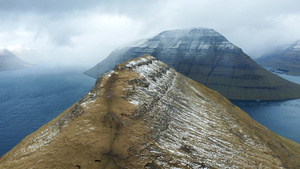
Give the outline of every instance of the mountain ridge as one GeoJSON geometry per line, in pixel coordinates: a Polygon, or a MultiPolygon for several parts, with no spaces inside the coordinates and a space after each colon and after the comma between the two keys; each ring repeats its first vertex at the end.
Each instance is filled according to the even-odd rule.
{"type": "Polygon", "coordinates": [[[206,28],[194,28],[192,29],[186,29],[165,31],[147,40],[143,40],[135,44],[131,44],[126,47],[120,48],[112,52],[109,56],[92,68],[86,71],[85,74],[96,78],[107,71],[111,69],[116,65],[128,60],[144,54],[149,54],[166,63],[180,73],[212,89],[217,91],[227,98],[233,100],[284,100],[298,98],[300,97],[300,85],[290,82],[275,75],[269,72],[260,66],[247,55],[239,48],[230,42],[223,36],[212,29],[206,28]]]}
{"type": "Polygon", "coordinates": [[[96,82],[94,87],[83,98],[54,119],[27,137],[9,152],[0,158],[0,168],[146,168],[249,168],[289,168],[295,168],[300,166],[300,145],[294,142],[277,135],[250,118],[248,115],[218,93],[182,75],[162,62],[151,56],[142,56],[118,65],[112,70],[101,76],[96,82]]]}

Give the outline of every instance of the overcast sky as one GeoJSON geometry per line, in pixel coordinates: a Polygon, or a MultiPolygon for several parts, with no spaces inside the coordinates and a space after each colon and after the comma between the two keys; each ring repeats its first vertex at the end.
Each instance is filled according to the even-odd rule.
{"type": "Polygon", "coordinates": [[[45,62],[55,64],[63,64],[93,66],[104,58],[113,50],[135,40],[151,37],[165,30],[194,27],[205,27],[212,28],[226,37],[230,42],[243,49],[245,53],[254,58],[259,56],[273,47],[280,44],[292,43],[300,38],[300,1],[296,0],[154,0],[148,1],[142,0],[32,0],[0,0],[0,48],[30,50],[27,54],[23,51],[22,59],[33,63],[45,62]]]}

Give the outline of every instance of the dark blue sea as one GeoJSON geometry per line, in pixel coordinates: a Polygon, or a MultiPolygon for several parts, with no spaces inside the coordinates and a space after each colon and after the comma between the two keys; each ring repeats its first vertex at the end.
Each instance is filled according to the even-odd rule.
{"type": "Polygon", "coordinates": [[[39,128],[57,116],[63,111],[82,98],[91,88],[95,84],[95,79],[85,76],[82,72],[87,69],[82,68],[60,67],[48,67],[44,65],[40,65],[32,68],[7,71],[0,71],[0,157],[12,148],[25,137],[39,128]]]}
{"type": "MultiPolygon", "coordinates": [[[[253,119],[265,126],[272,131],[280,135],[290,139],[296,142],[300,143],[300,99],[293,99],[295,100],[277,101],[231,101],[235,104],[250,115],[253,119]]],[[[283,74],[276,74],[290,81],[300,84],[300,76],[291,76],[283,74]]]]}

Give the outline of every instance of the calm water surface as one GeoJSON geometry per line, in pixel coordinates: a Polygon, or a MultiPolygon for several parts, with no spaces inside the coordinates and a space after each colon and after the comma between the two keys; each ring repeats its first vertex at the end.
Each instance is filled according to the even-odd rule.
{"type": "Polygon", "coordinates": [[[94,85],[95,79],[86,76],[81,73],[86,69],[70,68],[46,68],[43,66],[35,66],[37,67],[27,69],[8,71],[0,71],[0,156],[4,154],[12,148],[26,136],[39,128],[57,116],[64,110],[83,97],[91,88],[94,85]]]}
{"type": "MultiPolygon", "coordinates": [[[[246,112],[254,119],[274,132],[280,135],[290,139],[299,143],[300,143],[300,99],[294,99],[296,100],[278,101],[261,101],[257,102],[255,101],[233,101],[233,103],[240,107],[240,108],[246,112]]],[[[280,76],[286,79],[296,83],[300,84],[300,76],[293,76],[278,74],[280,76]]]]}

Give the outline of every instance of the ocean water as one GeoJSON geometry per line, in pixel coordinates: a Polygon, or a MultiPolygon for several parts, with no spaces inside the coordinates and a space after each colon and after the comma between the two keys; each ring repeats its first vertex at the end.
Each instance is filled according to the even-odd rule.
{"type": "MultiPolygon", "coordinates": [[[[280,135],[290,139],[296,142],[300,143],[300,99],[293,99],[295,100],[277,101],[231,101],[235,104],[250,115],[253,119],[265,126],[272,131],[280,135]]],[[[292,82],[300,84],[300,76],[291,76],[283,74],[277,74],[280,76],[292,82]]]]}
{"type": "Polygon", "coordinates": [[[80,68],[53,68],[42,65],[33,68],[7,71],[0,71],[0,157],[12,148],[25,137],[39,128],[54,118],[67,108],[82,98],[91,88],[96,80],[81,73],[86,69],[80,68]]]}

